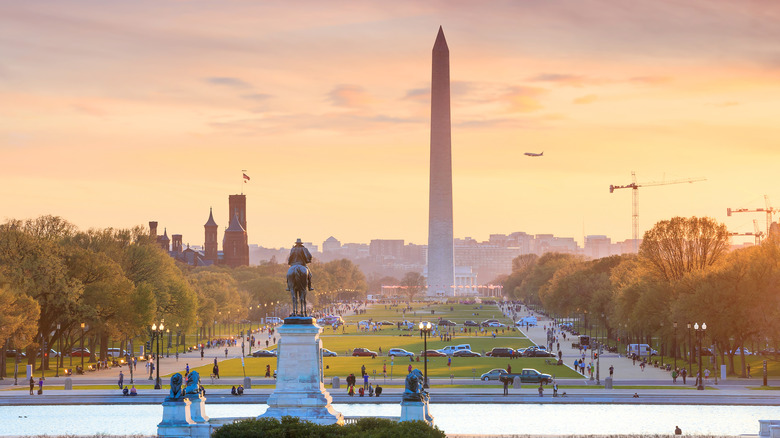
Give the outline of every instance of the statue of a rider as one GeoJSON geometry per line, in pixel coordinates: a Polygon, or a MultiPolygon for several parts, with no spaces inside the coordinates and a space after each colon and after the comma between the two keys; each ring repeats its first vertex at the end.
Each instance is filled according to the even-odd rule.
{"type": "MultiPolygon", "coordinates": [[[[312,263],[312,257],[308,249],[304,247],[300,238],[298,238],[291,250],[288,259],[288,266],[300,265],[306,267],[308,263],[312,263]]],[[[307,268],[308,273],[307,284],[309,292],[314,290],[311,285],[311,271],[307,268]]],[[[290,291],[290,286],[288,282],[287,291],[290,291]]]]}

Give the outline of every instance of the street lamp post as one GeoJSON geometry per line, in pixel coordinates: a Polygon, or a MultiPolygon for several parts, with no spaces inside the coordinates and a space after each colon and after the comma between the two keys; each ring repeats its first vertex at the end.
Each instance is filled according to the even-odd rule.
{"type": "Polygon", "coordinates": [[[177,335],[176,344],[176,355],[178,358],[178,352],[180,340],[180,334],[179,325],[180,324],[176,323],[176,337],[177,335]]]}
{"type": "Polygon", "coordinates": [[[424,359],[424,381],[423,388],[427,389],[429,388],[427,370],[427,338],[432,328],[431,322],[422,322],[422,320],[419,324],[419,328],[424,338],[424,349],[423,353],[424,359]]]}
{"type": "Polygon", "coordinates": [[[663,331],[664,323],[662,320],[660,323],[661,330],[659,342],[659,350],[661,358],[660,363],[662,367],[663,365],[664,348],[663,339],[663,331]]]}
{"type": "Polygon", "coordinates": [[[168,339],[167,345],[166,348],[166,357],[170,357],[169,355],[169,351],[171,346],[172,340],[172,332],[171,334],[169,327],[166,331],[168,339]]]}
{"type": "Polygon", "coordinates": [[[698,322],[693,325],[697,335],[698,347],[698,369],[699,367],[698,376],[698,383],[697,390],[704,390],[703,380],[702,363],[701,353],[702,347],[702,339],[704,335],[706,328],[706,323],[702,323],[701,328],[699,328],[698,322]]]}
{"type": "Polygon", "coordinates": [[[151,326],[153,337],[152,343],[155,337],[157,342],[156,351],[156,360],[155,362],[156,376],[154,389],[161,389],[162,387],[161,380],[159,376],[160,360],[160,339],[164,330],[164,326],[161,321],[159,327],[155,324],[151,326]]]}
{"type": "Polygon", "coordinates": [[[677,325],[678,325],[676,321],[673,322],[674,332],[674,347],[673,345],[674,351],[674,368],[676,371],[677,367],[677,352],[678,354],[677,347],[677,325]]]}
{"type": "Polygon", "coordinates": [[[81,343],[80,353],[79,351],[81,358],[81,366],[82,374],[84,371],[84,335],[85,323],[82,322],[80,325],[82,333],[81,338],[80,345],[81,343]]]}
{"type": "Polygon", "coordinates": [[[688,357],[689,367],[691,371],[693,368],[693,357],[692,348],[691,333],[691,329],[692,327],[690,322],[687,322],[688,334],[688,357]]]}
{"type": "Polygon", "coordinates": [[[59,369],[62,364],[62,347],[60,331],[61,329],[61,324],[57,322],[57,326],[58,346],[58,353],[57,362],[56,373],[55,377],[59,377],[59,369]]]}

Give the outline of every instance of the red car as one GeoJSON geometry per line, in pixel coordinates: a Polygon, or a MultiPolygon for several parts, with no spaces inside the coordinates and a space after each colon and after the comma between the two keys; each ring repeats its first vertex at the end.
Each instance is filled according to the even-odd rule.
{"type": "Polygon", "coordinates": [[[85,348],[83,350],[79,348],[77,348],[72,350],[70,356],[73,357],[81,357],[81,356],[85,357],[89,357],[90,353],[89,349],[85,348]]]}
{"type": "Polygon", "coordinates": [[[377,357],[377,353],[372,351],[365,348],[355,348],[353,351],[352,356],[369,356],[373,358],[377,357]]]}
{"type": "MultiPolygon", "coordinates": [[[[427,357],[447,357],[447,354],[441,352],[437,350],[427,350],[427,357]]],[[[420,356],[424,356],[425,351],[420,351],[420,356]]]]}

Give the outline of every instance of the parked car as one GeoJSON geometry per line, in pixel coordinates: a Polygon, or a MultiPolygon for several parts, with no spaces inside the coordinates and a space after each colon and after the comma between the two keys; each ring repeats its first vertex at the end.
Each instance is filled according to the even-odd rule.
{"type": "Polygon", "coordinates": [[[481,375],[480,379],[483,381],[495,380],[499,380],[502,374],[506,376],[507,372],[506,369],[493,369],[481,375]]]}
{"type": "Polygon", "coordinates": [[[468,320],[464,322],[464,326],[471,327],[478,327],[479,325],[478,323],[472,320],[468,320]]]}
{"type": "Polygon", "coordinates": [[[375,358],[377,355],[377,353],[368,349],[364,348],[355,348],[352,353],[352,356],[362,356],[375,358]]]}
{"type": "Polygon", "coordinates": [[[507,347],[494,347],[491,351],[486,353],[486,356],[495,357],[511,357],[516,354],[514,349],[507,347]]]}
{"type": "Polygon", "coordinates": [[[408,351],[400,348],[391,348],[390,350],[389,348],[387,355],[394,358],[395,356],[408,357],[413,357],[414,353],[408,351]]]}
{"type": "Polygon", "coordinates": [[[498,320],[494,319],[490,319],[483,321],[480,325],[483,327],[488,327],[490,323],[494,322],[496,323],[500,322],[498,320]]]}
{"type": "Polygon", "coordinates": [[[520,374],[522,384],[523,383],[541,383],[546,385],[552,381],[552,377],[548,374],[542,373],[534,369],[528,369],[524,368],[520,374]]]}
{"type": "Polygon", "coordinates": [[[261,350],[254,351],[252,354],[252,357],[277,357],[277,352],[272,350],[265,350],[261,349],[261,350]]]}
{"type": "Polygon", "coordinates": [[[388,321],[384,320],[386,321],[380,321],[379,324],[385,326],[395,326],[396,324],[392,322],[388,321]]]}
{"type": "Polygon", "coordinates": [[[527,348],[522,354],[522,356],[527,357],[555,357],[555,354],[552,353],[545,350],[539,349],[535,349],[527,348]]]}
{"type": "Polygon", "coordinates": [[[322,356],[325,357],[335,357],[339,356],[334,352],[330,350],[323,348],[321,349],[322,353],[322,356]]]}
{"type": "Polygon", "coordinates": [[[502,323],[498,322],[490,322],[488,325],[488,327],[497,328],[501,328],[506,327],[506,325],[502,323]]]}
{"type": "Polygon", "coordinates": [[[529,316],[522,318],[515,323],[516,326],[537,326],[538,324],[537,318],[534,316],[529,316]]]}
{"type": "Polygon", "coordinates": [[[82,348],[76,348],[72,349],[70,356],[73,357],[89,357],[90,353],[89,349],[85,347],[86,348],[80,349],[82,348]]]}
{"type": "Polygon", "coordinates": [[[423,356],[427,354],[427,357],[445,357],[448,355],[437,350],[428,350],[426,351],[421,351],[419,356],[423,356]]]}
{"type": "Polygon", "coordinates": [[[8,349],[10,350],[6,350],[6,357],[16,357],[17,355],[18,354],[20,358],[25,358],[27,354],[21,351],[15,350],[8,349]]]}
{"type": "MultiPolygon", "coordinates": [[[[741,355],[741,350],[738,346],[733,352],[734,355],[741,355]]],[[[752,355],[753,353],[749,350],[746,348],[744,348],[744,355],[752,355]]],[[[702,355],[705,355],[704,351],[702,351],[702,355]]]]}
{"type": "Polygon", "coordinates": [[[470,344],[459,344],[461,345],[451,346],[447,346],[439,350],[442,353],[449,356],[453,355],[456,352],[462,350],[471,350],[471,348],[470,344]]]}
{"type": "Polygon", "coordinates": [[[481,357],[481,354],[479,353],[474,352],[470,350],[460,350],[453,353],[453,357],[481,357]]]}
{"type": "Polygon", "coordinates": [[[331,325],[331,326],[335,324],[339,326],[344,324],[344,322],[341,316],[337,316],[329,315],[331,316],[326,316],[319,319],[318,318],[318,323],[320,324],[327,325],[331,325]]]}
{"type": "Polygon", "coordinates": [[[110,348],[108,349],[107,350],[107,355],[114,358],[122,357],[126,356],[126,351],[122,349],[118,348],[110,348]]]}
{"type": "Polygon", "coordinates": [[[449,320],[442,320],[437,323],[441,326],[455,326],[458,324],[454,322],[449,320]]]}

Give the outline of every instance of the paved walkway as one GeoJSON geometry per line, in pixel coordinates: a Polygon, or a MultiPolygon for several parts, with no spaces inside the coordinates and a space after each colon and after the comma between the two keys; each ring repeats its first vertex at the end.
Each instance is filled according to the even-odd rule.
{"type": "MultiPolygon", "coordinates": [[[[617,353],[604,352],[601,356],[600,363],[600,377],[602,381],[609,376],[609,367],[614,366],[614,384],[624,384],[623,381],[633,381],[642,380],[664,382],[664,384],[672,384],[671,373],[648,365],[643,371],[639,365],[640,361],[633,361],[617,353]]],[[[526,329],[522,327],[521,331],[531,340],[538,345],[547,345],[546,327],[551,327],[552,319],[531,310],[525,310],[518,313],[517,319],[527,316],[536,316],[539,324],[526,329]]],[[[560,330],[556,328],[556,334],[559,338],[564,365],[572,369],[574,361],[583,358],[580,350],[571,347],[572,343],[577,341],[567,334],[567,340],[563,340],[560,330]]],[[[585,355],[587,365],[592,359],[592,350],[585,355]]],[[[693,385],[695,380],[695,371],[694,377],[687,379],[687,384],[693,385]]],[[[685,362],[678,359],[678,367],[685,367],[685,362]]],[[[711,375],[710,384],[714,384],[714,375],[711,375]]],[[[680,377],[677,384],[682,385],[682,378],[680,377]]],[[[553,353],[558,353],[553,344],[553,353]]],[[[511,319],[511,312],[505,315],[511,319]]],[[[593,361],[594,365],[599,361],[593,361]]]]}

